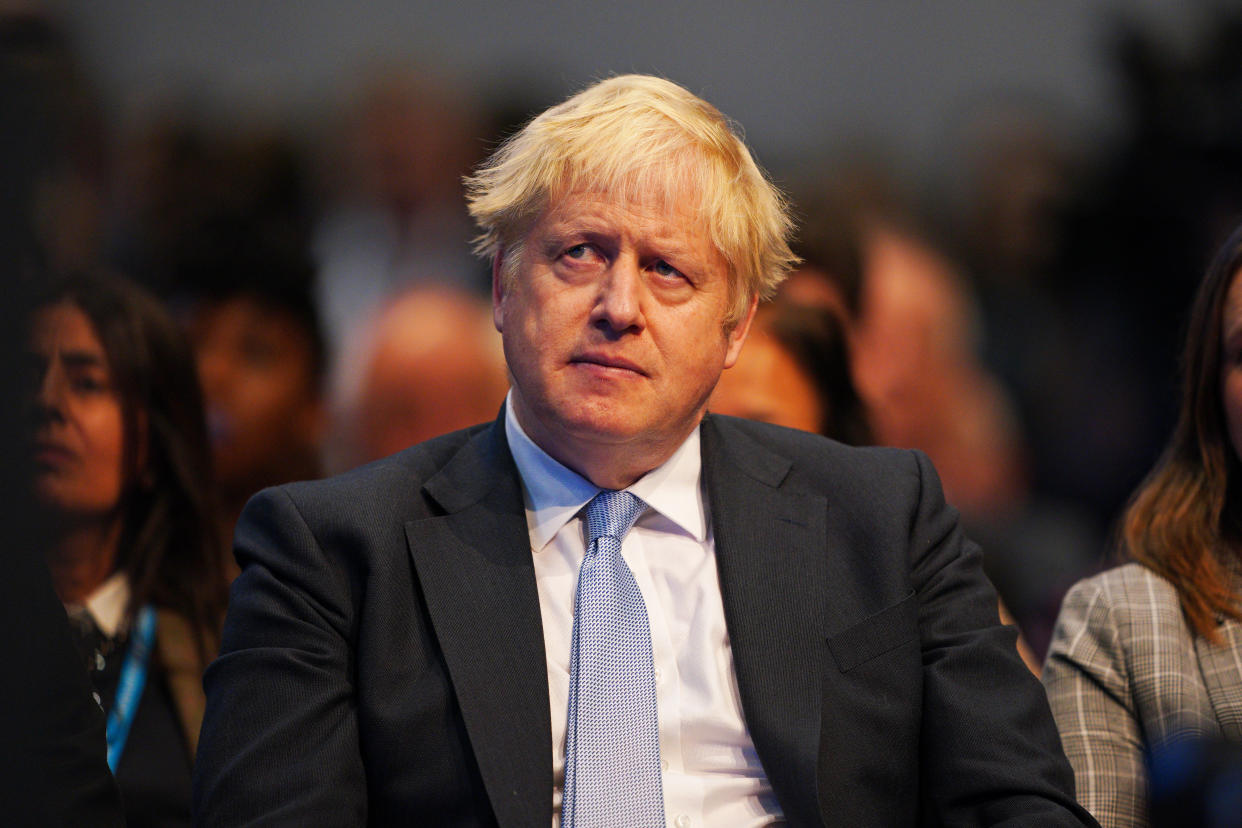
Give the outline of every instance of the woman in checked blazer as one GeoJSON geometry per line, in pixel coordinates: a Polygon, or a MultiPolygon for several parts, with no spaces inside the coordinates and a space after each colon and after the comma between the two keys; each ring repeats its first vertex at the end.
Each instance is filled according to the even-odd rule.
{"type": "Polygon", "coordinates": [[[1144,751],[1183,738],[1242,740],[1242,428],[1242,227],[1235,231],[1210,266],[1193,305],[1183,359],[1184,382],[1178,424],[1160,460],[1133,497],[1122,523],[1122,550],[1131,562],[1076,584],[1064,600],[1042,676],[1067,755],[1075,771],[1078,799],[1105,827],[1148,825],[1148,787],[1144,751]]]}

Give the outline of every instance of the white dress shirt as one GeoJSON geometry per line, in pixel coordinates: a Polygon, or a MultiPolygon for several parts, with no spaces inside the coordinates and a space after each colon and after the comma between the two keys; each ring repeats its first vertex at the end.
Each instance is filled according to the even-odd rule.
{"type": "Polygon", "coordinates": [[[85,611],[90,615],[102,633],[110,638],[114,638],[123,631],[124,613],[130,597],[130,589],[126,575],[122,572],[116,572],[107,579],[88,596],[83,605],[66,605],[66,610],[72,614],[85,611]]]}
{"type": "MultiPolygon", "coordinates": [[[[623,541],[622,553],[640,588],[649,615],[656,686],[665,811],[670,827],[783,825],[782,815],[744,723],[719,586],[707,502],[702,492],[699,432],[697,428],[667,462],[627,488],[650,506],[623,541]]],[[[586,548],[582,509],[601,489],[555,460],[531,441],[518,423],[511,404],[506,406],[506,435],[522,481],[545,640],[551,713],[554,781],[554,826],[559,826],[563,788],[573,610],[578,572],[586,548]]]]}

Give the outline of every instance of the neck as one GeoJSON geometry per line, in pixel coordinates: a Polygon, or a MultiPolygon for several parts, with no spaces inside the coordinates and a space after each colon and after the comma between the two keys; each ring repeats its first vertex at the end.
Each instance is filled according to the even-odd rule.
{"type": "Polygon", "coordinates": [[[618,490],[628,487],[649,472],[665,463],[685,441],[701,420],[702,410],[685,433],[657,440],[645,440],[637,439],[626,442],[602,442],[592,437],[581,438],[562,432],[551,433],[535,418],[527,414],[519,399],[514,395],[514,414],[528,437],[551,457],[600,488],[618,490]]]}
{"type": "Polygon", "coordinates": [[[62,603],[83,605],[87,598],[107,580],[115,570],[119,545],[121,523],[118,518],[110,521],[85,523],[63,529],[51,549],[48,559],[54,586],[62,603]]]}
{"type": "Polygon", "coordinates": [[[595,450],[594,446],[584,446],[570,456],[558,456],[549,452],[559,462],[581,475],[592,483],[603,489],[619,490],[628,487],[668,459],[671,453],[648,453],[624,454],[613,449],[595,450]]]}

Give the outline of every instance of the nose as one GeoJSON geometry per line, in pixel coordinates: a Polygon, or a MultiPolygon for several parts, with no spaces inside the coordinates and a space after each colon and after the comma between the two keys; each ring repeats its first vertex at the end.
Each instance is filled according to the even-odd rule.
{"type": "Polygon", "coordinates": [[[64,376],[54,363],[45,367],[40,373],[33,402],[36,413],[40,420],[57,419],[63,419],[65,408],[66,385],[64,376]]]}
{"type": "Polygon", "coordinates": [[[196,344],[196,359],[201,387],[205,398],[211,402],[218,401],[224,394],[229,385],[232,366],[229,354],[215,342],[205,341],[196,344]]]}
{"type": "Polygon", "coordinates": [[[600,283],[599,294],[593,314],[594,323],[609,333],[615,334],[640,331],[644,326],[643,306],[642,302],[644,289],[643,274],[635,259],[622,255],[615,260],[600,283]]]}

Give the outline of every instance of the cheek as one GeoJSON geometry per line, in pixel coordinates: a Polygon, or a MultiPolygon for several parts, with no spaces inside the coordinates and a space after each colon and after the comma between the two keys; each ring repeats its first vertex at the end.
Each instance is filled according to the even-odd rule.
{"type": "Polygon", "coordinates": [[[87,455],[101,464],[105,464],[109,461],[120,461],[124,454],[125,429],[119,403],[112,401],[103,401],[82,412],[80,419],[82,435],[87,455]]]}
{"type": "Polygon", "coordinates": [[[103,414],[97,427],[94,449],[96,476],[101,494],[107,493],[109,497],[114,496],[119,498],[123,484],[125,457],[125,442],[123,421],[119,411],[103,414]]]}
{"type": "Polygon", "coordinates": [[[122,421],[119,410],[109,410],[110,406],[101,406],[82,413],[80,418],[81,448],[80,462],[64,476],[57,476],[41,482],[40,495],[50,503],[71,513],[102,513],[110,511],[118,504],[124,489],[125,444],[122,421]]]}

